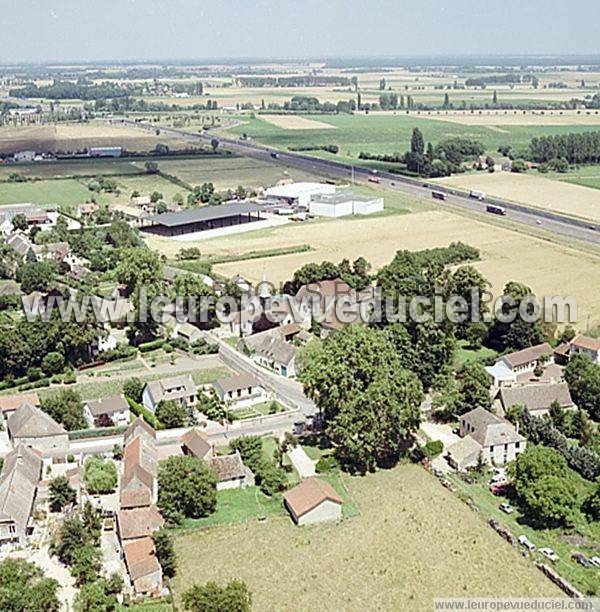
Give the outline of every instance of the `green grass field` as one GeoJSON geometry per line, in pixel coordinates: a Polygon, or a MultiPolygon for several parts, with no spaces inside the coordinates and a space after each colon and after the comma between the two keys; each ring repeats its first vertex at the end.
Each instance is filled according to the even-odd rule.
{"type": "Polygon", "coordinates": [[[503,126],[501,131],[493,127],[470,125],[429,119],[414,112],[408,115],[399,111],[397,115],[306,115],[307,118],[333,125],[336,129],[294,130],[281,128],[261,119],[260,116],[242,118],[240,124],[226,131],[239,135],[244,133],[256,140],[280,148],[309,145],[335,144],[339,146],[339,156],[356,157],[361,151],[384,154],[403,153],[409,149],[412,130],[417,127],[422,131],[426,142],[430,141],[435,144],[445,138],[459,136],[472,138],[481,141],[488,151],[495,152],[499,146],[508,144],[518,149],[527,146],[533,137],[574,132],[598,131],[598,125],[582,126],[567,125],[553,126],[528,125],[512,126],[503,126]]]}
{"type": "Polygon", "coordinates": [[[16,173],[31,178],[40,178],[44,179],[51,178],[85,176],[135,174],[145,171],[134,165],[132,161],[124,159],[99,159],[97,160],[57,160],[40,162],[11,164],[0,165],[0,180],[4,180],[11,174],[16,173]]]}
{"type": "Polygon", "coordinates": [[[488,596],[499,597],[540,597],[561,596],[560,591],[531,564],[503,541],[474,513],[470,512],[458,498],[445,490],[435,478],[416,465],[401,465],[395,469],[359,477],[343,477],[348,496],[359,506],[360,514],[337,523],[298,528],[285,516],[272,516],[262,521],[254,520],[202,529],[176,537],[179,571],[173,583],[176,599],[193,584],[214,580],[222,582],[235,578],[243,579],[252,591],[254,610],[431,610],[434,597],[488,596]]]}
{"type": "Polygon", "coordinates": [[[63,207],[72,208],[79,204],[89,200],[91,193],[83,183],[73,179],[61,179],[49,181],[36,181],[20,183],[1,183],[0,188],[0,205],[29,202],[44,205],[58,205],[63,207]]]}
{"type": "MultiPolygon", "coordinates": [[[[484,480],[469,485],[454,475],[450,477],[462,498],[471,498],[480,510],[480,518],[486,520],[492,517],[508,527],[515,537],[525,534],[537,547],[550,547],[560,556],[559,561],[551,565],[565,578],[586,595],[597,595],[600,591],[600,584],[598,580],[598,570],[593,568],[584,568],[570,558],[572,552],[578,551],[590,556],[597,554],[597,546],[600,539],[600,523],[581,523],[571,532],[559,529],[535,529],[528,525],[519,509],[506,497],[493,495],[484,480]],[[515,507],[515,511],[509,515],[499,510],[499,505],[506,501],[515,507]]],[[[593,485],[573,473],[579,493],[583,497],[588,494],[593,485]]],[[[533,554],[533,559],[550,563],[537,552],[533,554]]],[[[469,511],[465,506],[465,513],[469,511]]]]}
{"type": "Polygon", "coordinates": [[[600,189],[600,166],[595,166],[582,166],[570,171],[566,173],[550,173],[545,176],[561,181],[597,189],[600,189]]]}

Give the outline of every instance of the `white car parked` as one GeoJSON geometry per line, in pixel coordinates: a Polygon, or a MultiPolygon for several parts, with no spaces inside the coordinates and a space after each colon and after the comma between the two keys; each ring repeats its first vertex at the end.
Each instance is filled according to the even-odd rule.
{"type": "Polygon", "coordinates": [[[518,541],[521,545],[525,547],[531,552],[535,551],[536,547],[525,535],[521,535],[520,537],[519,535],[518,541]]]}
{"type": "Polygon", "coordinates": [[[559,560],[559,556],[550,548],[541,548],[540,547],[539,552],[550,560],[550,561],[555,562],[559,560]]]}

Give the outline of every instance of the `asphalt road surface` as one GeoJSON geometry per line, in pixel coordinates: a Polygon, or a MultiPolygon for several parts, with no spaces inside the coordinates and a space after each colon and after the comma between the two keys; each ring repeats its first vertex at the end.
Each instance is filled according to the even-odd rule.
{"type": "MultiPolygon", "coordinates": [[[[493,204],[506,208],[506,216],[494,215],[500,222],[504,220],[523,225],[541,229],[555,237],[563,237],[587,243],[600,245],[600,224],[530,207],[501,199],[488,197],[482,202],[469,197],[468,193],[436,184],[428,184],[426,179],[418,180],[384,171],[375,172],[367,169],[350,166],[346,163],[315,158],[297,153],[275,149],[261,145],[253,141],[228,139],[217,137],[221,147],[235,153],[259,160],[287,165],[333,178],[362,182],[375,181],[380,185],[419,198],[426,198],[443,208],[452,206],[461,208],[484,215],[492,215],[485,211],[486,204],[493,204]],[[445,193],[446,200],[432,200],[432,190],[445,193]]],[[[178,129],[161,127],[162,134],[183,138],[205,144],[209,143],[215,136],[211,134],[201,134],[178,129]]],[[[119,123],[153,132],[158,128],[152,124],[127,120],[112,120],[113,123],[119,123]]]]}

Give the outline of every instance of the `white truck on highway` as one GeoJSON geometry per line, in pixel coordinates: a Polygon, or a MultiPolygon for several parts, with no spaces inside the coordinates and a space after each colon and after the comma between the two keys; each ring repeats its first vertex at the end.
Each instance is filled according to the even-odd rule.
{"type": "Polygon", "coordinates": [[[484,200],[486,196],[485,192],[477,190],[470,190],[469,195],[469,197],[482,201],[484,200]]]}

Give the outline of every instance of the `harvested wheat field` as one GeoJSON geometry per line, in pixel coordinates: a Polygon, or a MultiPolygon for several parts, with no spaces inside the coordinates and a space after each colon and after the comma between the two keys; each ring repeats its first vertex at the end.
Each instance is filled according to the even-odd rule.
{"type": "Polygon", "coordinates": [[[432,609],[434,597],[492,596],[497,597],[561,597],[560,591],[529,562],[505,542],[474,513],[419,466],[404,465],[362,477],[344,478],[362,514],[335,524],[297,528],[288,518],[276,518],[202,530],[176,538],[176,550],[179,561],[174,586],[177,599],[192,583],[213,580],[221,582],[234,578],[245,580],[253,594],[253,608],[260,611],[307,610],[409,610],[418,612],[432,609]]]}
{"type": "MultiPolygon", "coordinates": [[[[416,250],[447,245],[451,242],[460,240],[481,249],[481,260],[474,265],[491,281],[493,294],[499,295],[507,281],[513,280],[523,282],[532,287],[537,295],[572,295],[577,298],[579,307],[579,320],[583,323],[589,313],[593,322],[600,323],[600,302],[597,295],[597,288],[600,284],[600,256],[563,246],[482,220],[438,210],[424,212],[359,219],[342,219],[301,224],[288,224],[284,226],[199,242],[186,242],[185,247],[196,245],[206,254],[235,254],[310,243],[314,251],[216,265],[215,270],[223,275],[232,276],[238,273],[257,283],[264,275],[273,282],[282,282],[292,277],[294,271],[307,262],[319,262],[325,260],[337,262],[346,257],[352,260],[360,256],[366,257],[373,265],[375,270],[390,261],[398,249],[416,250]]],[[[183,244],[149,235],[146,240],[151,247],[173,257],[183,244]]]]}
{"type": "Polygon", "coordinates": [[[73,151],[102,146],[121,146],[131,151],[145,151],[153,149],[158,143],[164,143],[175,149],[185,147],[185,141],[181,139],[177,140],[167,137],[146,134],[135,128],[121,127],[98,123],[60,123],[53,125],[41,125],[13,127],[0,127],[0,152],[7,153],[12,153],[25,150],[33,150],[39,153],[54,151],[73,151]]]}
{"type": "Polygon", "coordinates": [[[437,182],[467,190],[474,189],[481,190],[490,195],[543,209],[583,218],[600,221],[600,192],[594,189],[547,178],[537,174],[519,174],[504,172],[493,173],[481,172],[473,174],[457,175],[452,177],[436,180],[437,182]]]}
{"type": "Polygon", "coordinates": [[[522,111],[508,110],[504,111],[486,110],[473,112],[467,111],[442,111],[435,113],[427,113],[426,118],[475,126],[525,126],[529,125],[536,126],[589,126],[600,125],[600,111],[552,111],[548,110],[542,111],[522,111]]]}
{"type": "Polygon", "coordinates": [[[260,118],[280,128],[291,130],[335,129],[335,126],[324,122],[295,115],[261,115],[260,118]]]}

